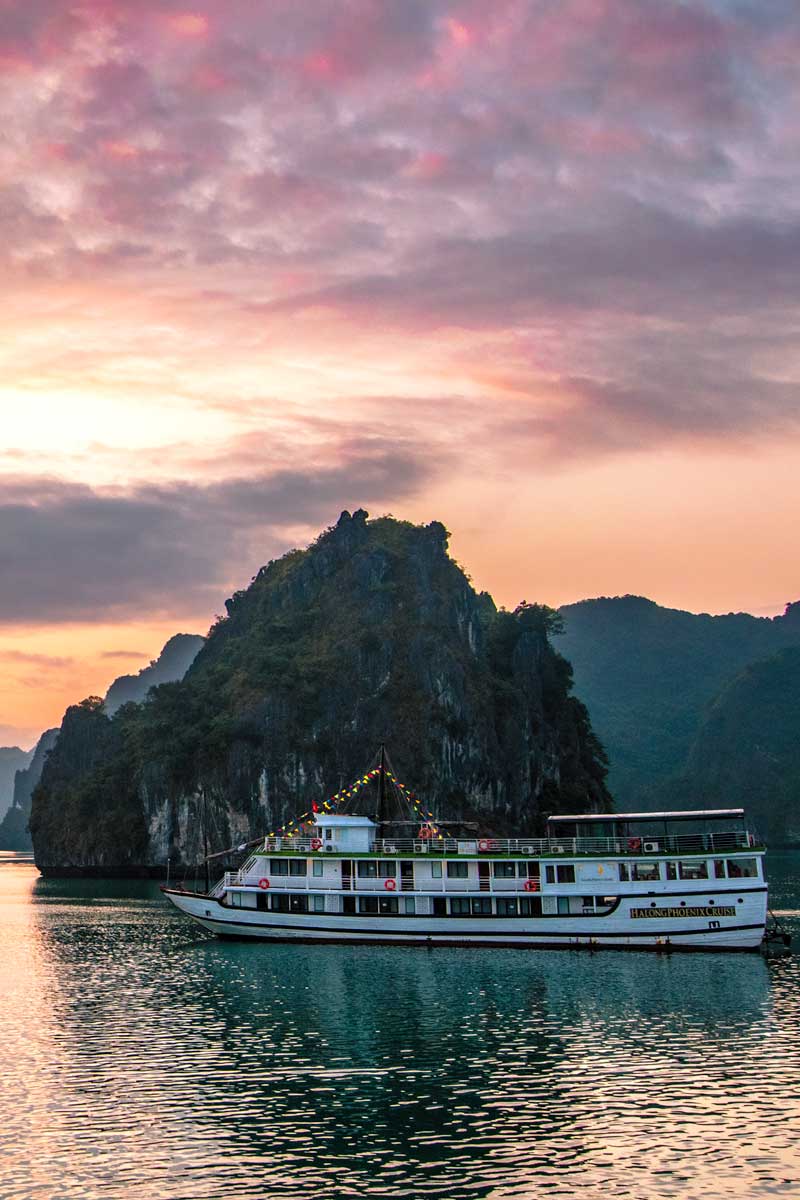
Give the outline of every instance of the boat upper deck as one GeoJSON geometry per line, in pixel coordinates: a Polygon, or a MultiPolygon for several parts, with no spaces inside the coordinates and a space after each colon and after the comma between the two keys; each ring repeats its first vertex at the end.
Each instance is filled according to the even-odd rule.
{"type": "Polygon", "coordinates": [[[341,845],[334,841],[324,842],[318,837],[297,836],[266,838],[252,853],[276,855],[334,854],[340,857],[378,856],[383,857],[435,856],[535,858],[572,856],[630,857],[724,853],[739,850],[765,849],[758,838],[747,829],[730,829],[707,833],[670,834],[646,837],[583,837],[453,838],[440,835],[429,838],[375,838],[358,847],[341,845]]]}

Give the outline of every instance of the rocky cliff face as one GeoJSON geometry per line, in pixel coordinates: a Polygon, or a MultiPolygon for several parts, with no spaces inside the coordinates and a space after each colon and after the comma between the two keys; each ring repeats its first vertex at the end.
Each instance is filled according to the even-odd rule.
{"type": "Polygon", "coordinates": [[[110,720],[98,700],[71,709],[34,797],[31,825],[37,862],[43,871],[157,869],[167,861],[198,862],[205,832],[213,849],[261,835],[362,773],[380,741],[386,741],[395,766],[441,818],[470,818],[488,829],[535,830],[545,811],[607,808],[604,757],[581,703],[570,695],[571,669],[547,640],[552,613],[536,606],[499,613],[488,595],[477,595],[447,552],[447,532],[438,522],[422,527],[348,512],[307,551],[294,551],[261,570],[249,588],[227,601],[227,616],[215,626],[183,682],[158,686],[141,706],[126,705],[110,720]]]}

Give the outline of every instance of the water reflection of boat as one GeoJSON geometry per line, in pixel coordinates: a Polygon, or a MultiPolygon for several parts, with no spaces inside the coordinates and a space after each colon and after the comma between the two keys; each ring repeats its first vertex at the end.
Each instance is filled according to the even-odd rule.
{"type": "Polygon", "coordinates": [[[465,825],[438,821],[394,775],[382,754],[379,764],[349,788],[259,843],[239,870],[225,873],[214,888],[202,894],[168,886],[162,889],[176,907],[219,936],[281,940],[643,949],[757,949],[765,936],[768,888],[763,871],[764,848],[748,827],[742,809],[649,813],[565,815],[549,818],[545,837],[493,838],[465,825]],[[377,782],[378,800],[375,818],[340,810],[371,782],[377,782]],[[389,820],[388,795],[406,812],[389,820]]]}

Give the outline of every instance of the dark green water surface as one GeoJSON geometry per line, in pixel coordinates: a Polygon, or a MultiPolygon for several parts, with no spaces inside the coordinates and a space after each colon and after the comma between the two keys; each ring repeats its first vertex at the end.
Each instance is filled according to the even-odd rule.
{"type": "MultiPolygon", "coordinates": [[[[797,957],[768,962],[756,955],[694,955],[262,945],[219,942],[173,912],[150,883],[40,880],[32,865],[0,858],[0,1197],[4,1200],[108,1197],[177,1200],[364,1196],[469,1200],[547,1197],[679,1197],[686,1200],[800,1196],[800,973],[797,957]]],[[[800,852],[771,855],[772,906],[785,914],[800,949],[800,852]]]]}

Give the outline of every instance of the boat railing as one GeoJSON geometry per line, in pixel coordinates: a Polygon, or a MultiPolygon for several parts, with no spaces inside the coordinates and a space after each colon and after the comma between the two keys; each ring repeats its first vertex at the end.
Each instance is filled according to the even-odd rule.
{"type": "MultiPolygon", "coordinates": [[[[557,856],[615,856],[636,857],[707,853],[722,853],[755,847],[759,844],[753,833],[742,829],[712,833],[631,837],[566,838],[562,837],[476,838],[467,839],[438,836],[427,838],[391,838],[377,839],[371,844],[369,853],[388,857],[428,855],[511,856],[529,858],[557,856]]],[[[276,837],[266,839],[255,855],[278,853],[308,854],[325,858],[329,851],[339,857],[356,856],[364,852],[336,843],[322,843],[318,838],[276,837]]]]}

